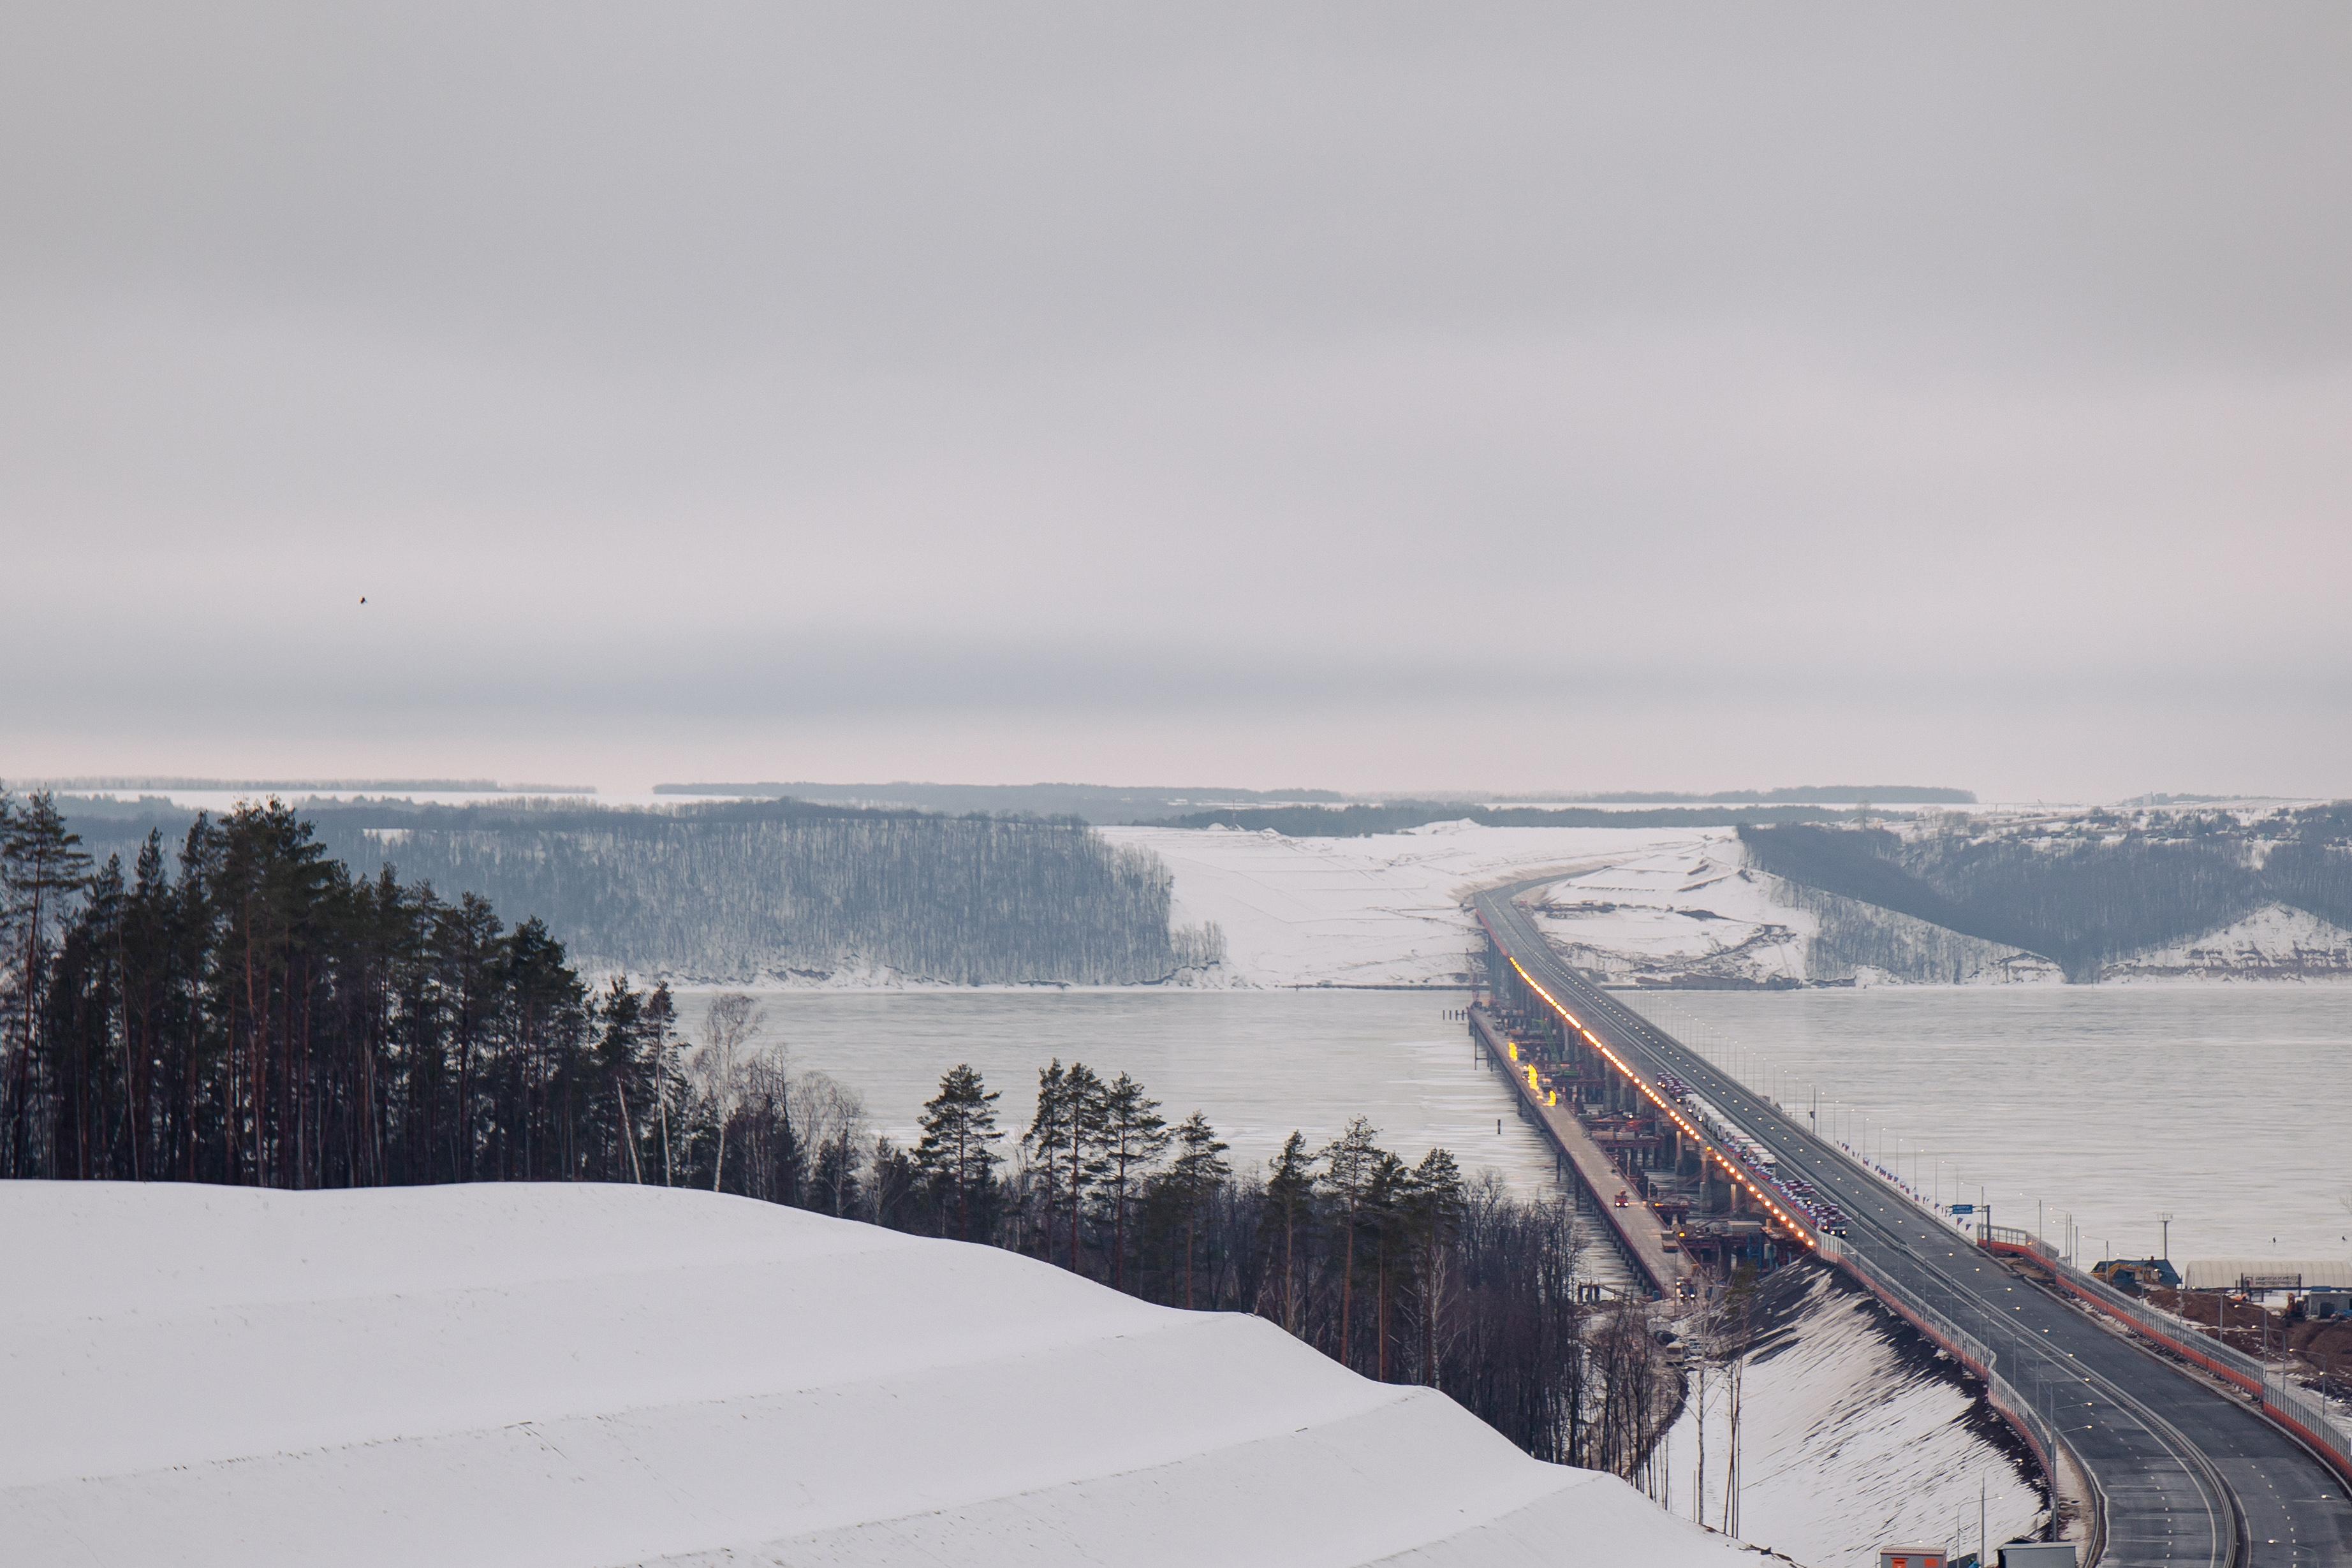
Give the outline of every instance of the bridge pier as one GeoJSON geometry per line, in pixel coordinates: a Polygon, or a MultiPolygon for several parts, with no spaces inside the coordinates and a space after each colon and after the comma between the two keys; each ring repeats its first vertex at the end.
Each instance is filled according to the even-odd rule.
{"type": "Polygon", "coordinates": [[[1472,1010],[1471,1029],[1482,1035],[1487,1061],[1512,1085],[1517,1112],[1544,1134],[1555,1153],[1555,1169],[1580,1206],[1600,1215],[1605,1232],[1630,1272],[1657,1295],[1675,1299],[1686,1270],[1680,1256],[1667,1249],[1666,1232],[1657,1213],[1646,1203],[1614,1204],[1618,1193],[1641,1185],[1633,1176],[1641,1146],[1614,1134],[1606,1148],[1577,1115],[1576,1092],[1584,1083],[1583,1076],[1570,1066],[1563,1103],[1554,1105],[1543,1069],[1549,1061],[1556,1083],[1571,1052],[1564,1038],[1549,1052],[1540,1030],[1525,1028],[1507,1011],[1472,1010]]]}
{"type": "MultiPolygon", "coordinates": [[[[1723,1263],[1757,1255],[1769,1245],[1773,1218],[1744,1218],[1766,1204],[1744,1194],[1733,1173],[1748,1168],[1767,1194],[1798,1177],[1853,1219],[1798,1239],[1852,1272],[1867,1290],[1984,1380],[1992,1407],[2020,1432],[2059,1492],[2079,1491],[2088,1513],[2090,1556],[2123,1568],[2264,1568],[2265,1563],[2352,1563],[2352,1515],[2334,1478],[2286,1434],[2227,1395],[2180,1376],[2038,1291],[2021,1291],[1957,1258],[1945,1222],[1888,1198],[1880,1178],[1823,1142],[1799,1122],[1612,998],[1562,961],[1513,897],[1533,882],[1476,896],[1476,914],[1494,957],[1490,974],[1512,975],[1523,1006],[1528,987],[1542,986],[1549,1007],[1573,1019],[1567,1044],[1582,1070],[1576,1033],[1596,1031],[1661,1095],[1682,1096],[1664,1080],[1684,1076],[1730,1126],[1721,1130],[1693,1112],[1704,1132],[1675,1137],[1675,1169],[1690,1156],[1701,1208],[1725,1218],[1696,1220],[1685,1229],[1682,1247],[1723,1263]],[[2071,1394],[2063,1424],[2050,1403],[2044,1367],[2056,1371],[2071,1394]],[[2240,1486],[2223,1462],[2266,1484],[2240,1486]],[[1515,972],[1504,943],[1528,967],[1515,972]]],[[[1588,1103],[1614,1109],[1626,1103],[1612,1073],[1601,1073],[1588,1103]]]]}

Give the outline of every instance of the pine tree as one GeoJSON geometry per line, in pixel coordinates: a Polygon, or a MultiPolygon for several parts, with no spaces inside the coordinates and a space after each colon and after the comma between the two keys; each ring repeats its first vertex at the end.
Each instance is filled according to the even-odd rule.
{"type": "MultiPolygon", "coordinates": [[[[570,1122],[565,1104],[572,1053],[585,1032],[592,1008],[587,993],[544,923],[534,916],[516,926],[506,945],[505,985],[510,1045],[505,1079],[507,1107],[503,1118],[507,1169],[530,1177],[565,1165],[561,1155],[570,1122]]],[[[677,1084],[676,1053],[665,1034],[655,1065],[657,1107],[665,1115],[677,1084]]],[[[398,889],[386,872],[379,885],[377,905],[396,915],[398,889]]],[[[675,1180],[672,1151],[665,1136],[665,1181],[675,1180]]]]}
{"type": "Polygon", "coordinates": [[[85,1179],[106,1174],[106,1153],[116,1145],[117,1119],[124,1107],[122,1059],[117,1047],[121,1009],[119,949],[125,894],[119,856],[110,855],[97,875],[87,880],[82,904],[65,920],[50,960],[51,977],[43,989],[37,1077],[49,1106],[47,1134],[51,1162],[59,1175],[85,1179]]]}
{"type": "Polygon", "coordinates": [[[1314,1183],[1314,1155],[1307,1150],[1302,1133],[1295,1130],[1271,1162],[1265,1191],[1268,1202],[1282,1217],[1282,1253],[1280,1275],[1281,1321],[1286,1332],[1297,1334],[1300,1296],[1297,1261],[1297,1249],[1302,1222],[1311,1220],[1314,1183]]]}
{"type": "MultiPolygon", "coordinates": [[[[261,806],[240,809],[217,824],[208,894],[218,932],[208,1008],[222,1020],[228,1060],[222,1134],[227,1178],[259,1186],[293,1186],[300,1182],[309,1142],[307,1088],[318,988],[327,980],[320,952],[346,912],[347,874],[316,841],[310,826],[274,798],[261,806]]],[[[436,1105],[425,1128],[427,1141],[448,1142],[436,1105]]],[[[446,1180],[450,1167],[444,1166],[433,1176],[446,1180]]]]}
{"type": "Polygon", "coordinates": [[[900,1230],[910,1228],[912,1201],[921,1176],[911,1156],[886,1135],[877,1135],[869,1166],[869,1195],[874,1223],[900,1230]]]}
{"type": "Polygon", "coordinates": [[[1083,1063],[1074,1061],[1066,1073],[1062,1088],[1064,1099],[1058,1128],[1065,1188],[1068,1197],[1066,1267],[1079,1272],[1084,1206],[1103,1175],[1104,1087],[1097,1074],[1083,1063]]]}
{"type": "Polygon", "coordinates": [[[1413,1173],[1397,1155],[1384,1149],[1374,1152],[1360,1212],[1360,1222],[1369,1229],[1375,1259],[1374,1305],[1375,1380],[1388,1382],[1391,1343],[1390,1310],[1393,1280],[1392,1257],[1398,1250],[1413,1191],[1413,1173]]]}
{"type": "Polygon", "coordinates": [[[1344,1237],[1339,1360],[1352,1368],[1353,1274],[1360,1218],[1381,1152],[1376,1144],[1377,1131],[1363,1117],[1357,1117],[1320,1153],[1325,1180],[1340,1204],[1344,1237]]]}
{"type": "Polygon", "coordinates": [[[1022,1136],[1023,1150],[1042,1187],[1043,1245],[1040,1256],[1050,1261],[1053,1255],[1061,1169],[1070,1106],[1067,1073],[1056,1057],[1039,1071],[1035,1105],[1030,1128],[1022,1136]]]}
{"type": "Polygon", "coordinates": [[[169,994],[169,956],[173,906],[163,860],[160,831],[151,830],[138,854],[116,951],[117,980],[122,998],[124,1084],[129,1135],[125,1142],[129,1177],[135,1181],[158,1174],[149,1146],[156,1141],[158,1116],[155,1090],[165,1050],[160,1028],[169,994]]]}
{"type": "Polygon", "coordinates": [[[1189,1311],[1194,1306],[1194,1265],[1198,1251],[1197,1230],[1202,1209],[1231,1176],[1231,1166],[1221,1157],[1230,1145],[1217,1139],[1203,1113],[1196,1110],[1172,1131],[1174,1153],[1164,1184],[1174,1200],[1184,1233],[1183,1305],[1189,1311]]]}
{"type": "Polygon", "coordinates": [[[990,1145],[1001,1138],[992,1105],[1002,1095],[986,1090],[981,1074],[968,1063],[958,1063],[942,1077],[939,1092],[924,1105],[919,1124],[923,1133],[913,1155],[917,1166],[930,1186],[941,1217],[940,1234],[945,1235],[945,1212],[952,1206],[958,1239],[971,1240],[974,1211],[985,1209],[992,1194],[993,1170],[1000,1157],[990,1145]]]}
{"type": "Polygon", "coordinates": [[[452,1179],[463,1181],[475,1178],[479,1144],[475,1090],[484,1051],[496,1028],[495,1009],[503,998],[508,956],[502,924],[487,900],[467,892],[457,905],[440,910],[432,938],[441,964],[440,988],[447,1001],[453,1042],[457,1052],[453,1130],[455,1141],[452,1179]]]}
{"type": "MultiPolygon", "coordinates": [[[[653,1053],[647,1043],[645,994],[631,988],[623,976],[614,976],[598,999],[596,1013],[599,1029],[593,1058],[593,1082],[590,1117],[604,1124],[609,1133],[600,1142],[594,1176],[643,1184],[638,1130],[627,1091],[634,1085],[639,1087],[638,1104],[645,1104],[644,1082],[649,1076],[653,1053]]],[[[715,1166],[713,1188],[718,1189],[718,1173],[715,1166]]]]}
{"type": "MultiPolygon", "coordinates": [[[[678,1077],[676,1066],[677,1014],[675,999],[666,981],[658,982],[646,999],[644,1020],[649,1058],[647,1071],[662,1149],[663,1181],[665,1186],[675,1185],[675,1156],[672,1143],[668,1107],[678,1077]]],[[[523,932],[518,930],[517,940],[523,940],[523,932]]]]}
{"type": "Polygon", "coordinates": [[[30,1174],[30,1104],[37,1021],[43,1003],[43,982],[49,930],[66,913],[67,901],[86,883],[90,858],[79,849],[80,836],[68,831],[49,791],[36,792],[22,807],[10,807],[0,794],[0,933],[11,937],[17,971],[16,1039],[0,1088],[7,1097],[6,1175],[30,1174]]]}
{"type": "Polygon", "coordinates": [[[1124,1289],[1128,1209],[1136,1181],[1158,1162],[1169,1144],[1169,1134],[1157,1102],[1148,1098],[1140,1085],[1123,1071],[1103,1093],[1100,1103],[1105,1199],[1112,1212],[1111,1281],[1114,1289],[1124,1289]]]}
{"type": "Polygon", "coordinates": [[[1441,1387],[1439,1326],[1451,1295],[1453,1259],[1465,1206],[1465,1195],[1459,1166],[1449,1151],[1433,1147],[1414,1171],[1410,1201],[1410,1231],[1416,1252],[1416,1270],[1421,1323],[1423,1381],[1432,1387],[1441,1387]]]}

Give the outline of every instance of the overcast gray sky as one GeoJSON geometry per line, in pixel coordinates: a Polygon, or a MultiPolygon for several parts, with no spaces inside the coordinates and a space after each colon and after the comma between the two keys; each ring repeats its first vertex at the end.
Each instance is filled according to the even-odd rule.
{"type": "Polygon", "coordinates": [[[2314,6],[1433,5],[13,5],[0,22],[0,771],[566,776],[612,786],[720,777],[1705,788],[1848,779],[1962,783],[2000,798],[2099,798],[2152,789],[2352,793],[2352,8],[2314,6]]]}

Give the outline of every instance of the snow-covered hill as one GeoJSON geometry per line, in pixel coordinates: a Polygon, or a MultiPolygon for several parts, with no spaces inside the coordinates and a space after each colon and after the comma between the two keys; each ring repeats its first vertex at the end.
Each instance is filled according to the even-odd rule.
{"type": "Polygon", "coordinates": [[[1729,830],[1496,828],[1465,821],[1437,823],[1403,832],[1351,838],[1299,838],[1226,829],[1111,828],[1098,830],[1113,841],[1150,849],[1171,867],[1176,921],[1185,924],[1214,922],[1224,935],[1228,956],[1219,977],[1240,986],[1459,984],[1475,928],[1464,904],[1472,888],[1552,872],[1565,877],[1597,872],[1650,854],[1736,852],[1729,830]]]}
{"type": "Polygon", "coordinates": [[[1620,982],[1703,978],[1748,985],[1798,984],[1811,977],[1806,958],[1819,923],[1811,914],[1787,902],[1780,882],[1745,869],[1728,831],[1696,842],[1667,845],[1623,857],[1550,885],[1537,906],[1538,925],[1578,966],[1620,982]]]}
{"type": "MultiPolygon", "coordinates": [[[[1460,984],[1476,932],[1465,903],[1472,888],[1554,876],[1537,903],[1538,922],[1575,964],[1623,985],[2058,984],[2065,972],[2047,956],[1956,931],[1914,915],[1769,873],[1756,865],[1732,829],[1570,829],[1493,827],[1456,821],[1381,836],[1295,838],[1229,829],[1104,828],[1105,837],[1154,852],[1171,868],[1176,920],[1219,926],[1227,958],[1194,982],[1245,986],[1404,986],[1460,984]]],[[[2352,976],[2352,933],[2301,910],[2273,904],[2210,934],[2109,961],[2103,973],[2111,979],[2328,978],[2352,976]]]]}
{"type": "Polygon", "coordinates": [[[2352,977],[2352,933],[2308,912],[2273,904],[2204,936],[2110,964],[2106,977],[2118,980],[2269,978],[2281,977],[2310,979],[2352,977]]]}
{"type": "Polygon", "coordinates": [[[0,1322],[0,1556],[21,1563],[154,1565],[784,1563],[1719,1564],[1755,1557],[1664,1513],[1614,1479],[1533,1462],[1439,1394],[1362,1380],[1255,1319],[1158,1309],[1012,1253],[919,1239],[732,1197],[644,1188],[518,1185],[299,1194],[155,1185],[0,1183],[0,1230],[10,1267],[0,1322]]]}
{"type": "Polygon", "coordinates": [[[1767,985],[2058,979],[2048,963],[1904,915],[1790,883],[1748,867],[1733,829],[1539,829],[1487,827],[1465,821],[1440,823],[1400,833],[1350,838],[1299,838],[1221,829],[1108,828],[1105,836],[1156,852],[1172,869],[1177,919],[1219,925],[1228,955],[1210,980],[1244,986],[1460,984],[1475,930],[1465,903],[1472,888],[1557,873],[1539,902],[1538,922],[1577,964],[1621,983],[1767,985]]]}

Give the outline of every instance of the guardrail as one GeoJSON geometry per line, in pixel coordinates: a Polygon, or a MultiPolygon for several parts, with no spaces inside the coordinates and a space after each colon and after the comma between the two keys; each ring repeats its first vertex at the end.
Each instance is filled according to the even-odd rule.
{"type": "MultiPolygon", "coordinates": [[[[1864,1270],[1839,1237],[1806,1225],[1798,1228],[1822,1259],[1843,1267],[1884,1303],[1969,1368],[1985,1388],[1989,1404],[2027,1443],[2049,1481],[2053,1500],[2059,1493],[2059,1455],[2067,1450],[2050,1415],[2000,1373],[1996,1352],[1906,1287],[1864,1270]]],[[[1537,982],[1517,961],[1481,912],[1479,923],[1521,979],[1650,1099],[1666,1109],[1665,1098],[1537,982]]],[[[2106,1500],[2095,1477],[2078,1460],[2074,1469],[2084,1477],[2092,1494],[2084,1563],[2096,1564],[2105,1542],[2106,1500]]],[[[1684,1123],[1685,1128],[1732,1172],[1758,1176],[1715,1149],[1715,1142],[1684,1123]]],[[[1880,1176],[1848,1151],[1826,1143],[1822,1145],[1873,1176],[1880,1176]]],[[[1900,1196],[1926,1209],[1915,1195],[1891,1182],[1900,1196]]],[[[2046,1389],[2041,1405],[2049,1404],[2046,1389]]]]}
{"type": "Polygon", "coordinates": [[[2024,1255],[2049,1270],[2060,1285],[2100,1311],[2125,1322],[2135,1331],[2239,1387],[2258,1400],[2264,1416],[2294,1435],[2347,1481],[2352,1481],[2352,1419],[2324,1397],[2290,1381],[2258,1357],[2244,1353],[2181,1319],[2159,1312],[2068,1262],[2041,1238],[2021,1228],[1985,1227],[1979,1242],[1990,1250],[2024,1255]]]}
{"type": "Polygon", "coordinates": [[[2069,1262],[2049,1244],[2030,1231],[2002,1227],[1984,1227],[1979,1243],[1994,1251],[2025,1255],[2051,1271],[2062,1286],[2111,1315],[2126,1320],[2135,1327],[2252,1394],[2261,1393],[2266,1368],[2262,1361],[2179,1319],[2158,1312],[2069,1262]]]}
{"type": "MultiPolygon", "coordinates": [[[[1989,1400],[2012,1427],[2022,1431],[2030,1448],[2035,1449],[2053,1482],[2053,1514],[2060,1488],[2056,1481],[2057,1457],[2063,1447],[2046,1385],[2040,1408],[1997,1369],[1990,1370],[1985,1379],[1989,1400]]],[[[2073,1467],[2090,1494],[2080,1561],[2085,1565],[2096,1565],[2103,1557],[2109,1506],[2107,1496],[2095,1471],[2078,1462],[2073,1467]]]]}
{"type": "MultiPolygon", "coordinates": [[[[2163,1315],[2067,1262],[2032,1233],[1987,1226],[1978,1231],[1978,1244],[1992,1250],[2025,1253],[2050,1270],[2054,1280],[2097,1309],[2122,1320],[2136,1331],[2253,1394],[2264,1416],[2304,1443],[2323,1462],[2352,1482],[2352,1418],[2331,1402],[2272,1373],[2262,1362],[2178,1320],[2163,1315]]],[[[2064,1443],[2053,1420],[2046,1385],[2039,1405],[2002,1375],[1995,1352],[1905,1288],[1867,1272],[1836,1237],[1822,1233],[1812,1239],[1819,1257],[1843,1268],[1879,1299],[1971,1369],[1984,1384],[1990,1402],[2034,1452],[2057,1495],[2059,1453],[2067,1451],[2090,1491],[2091,1513],[2083,1562],[2096,1564],[2105,1546],[2107,1499],[2098,1480],[2064,1443]]],[[[1942,1226],[1953,1226],[1955,1219],[1855,1153],[1813,1134],[1821,1147],[1881,1182],[1942,1226]]],[[[1580,1032],[1663,1105],[1663,1098],[1579,1023],[1580,1032]]],[[[1521,978],[1573,1025],[1577,1021],[1512,958],[1521,978]]],[[[1481,911],[1477,920],[1507,959],[1508,948],[1481,911]]],[[[2240,1516],[2241,1551],[2243,1547],[2243,1518],[2240,1516]]],[[[2228,1489],[2216,1471],[2213,1484],[2228,1489]]]]}
{"type": "Polygon", "coordinates": [[[2274,1371],[2266,1375],[2262,1396],[2264,1414],[2298,1436],[2347,1481],[2352,1481],[2352,1420],[2335,1402],[2291,1382],[2274,1371]]]}
{"type": "MultiPolygon", "coordinates": [[[[1843,1246],[1825,1237],[1821,1256],[1843,1267],[1891,1310],[1966,1366],[1978,1378],[1993,1410],[2023,1438],[2050,1483],[2053,1499],[2060,1493],[2059,1471],[2061,1452],[2071,1454],[2059,1430],[2050,1390],[2046,1385],[2031,1396],[2003,1374],[1998,1352],[1901,1283],[1866,1270],[1843,1246]]],[[[2096,1564],[2104,1549],[2107,1504],[2104,1490],[2087,1467],[2077,1462],[2074,1467],[2091,1491],[2083,1563],[2096,1564]]]]}

